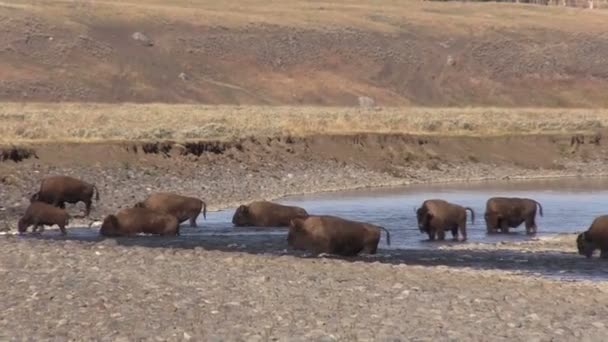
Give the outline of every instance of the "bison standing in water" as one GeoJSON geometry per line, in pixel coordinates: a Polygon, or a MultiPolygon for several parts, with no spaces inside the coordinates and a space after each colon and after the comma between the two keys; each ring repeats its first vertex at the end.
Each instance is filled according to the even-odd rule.
{"type": "Polygon", "coordinates": [[[595,219],[588,230],[578,235],[577,240],[577,245],[578,253],[587,257],[587,258],[591,258],[593,253],[596,249],[600,249],[600,258],[604,259],[608,259],[608,214],[603,216],[600,216],[595,219]]]}
{"type": "Polygon", "coordinates": [[[232,222],[235,226],[277,227],[288,227],[292,219],[300,217],[307,217],[308,213],[303,208],[283,205],[266,201],[257,201],[249,204],[239,206],[233,215],[232,222]]]}
{"type": "Polygon", "coordinates": [[[458,240],[458,233],[459,231],[463,241],[467,241],[466,218],[467,218],[466,211],[471,211],[471,222],[474,223],[474,212],[471,208],[462,206],[438,199],[425,200],[421,207],[416,210],[418,226],[421,233],[427,233],[430,240],[435,240],[436,236],[440,240],[445,240],[445,230],[451,231],[454,240],[458,240]]]}
{"type": "Polygon", "coordinates": [[[518,198],[494,197],[489,199],[486,204],[485,219],[488,233],[495,233],[500,229],[502,233],[508,233],[510,228],[514,228],[519,226],[525,222],[526,233],[530,235],[537,233],[537,226],[535,221],[537,206],[541,217],[543,216],[543,212],[541,204],[533,199],[523,198],[518,198]]]}
{"type": "Polygon", "coordinates": [[[98,202],[99,198],[99,193],[96,186],[72,177],[66,176],[51,176],[42,180],[39,191],[32,195],[30,199],[31,203],[38,201],[44,202],[63,209],[65,208],[65,202],[74,204],[83,201],[86,207],[85,217],[89,215],[92,203],[93,194],[98,202]]]}
{"type": "Polygon", "coordinates": [[[179,235],[179,223],[175,216],[145,208],[126,208],[121,210],[115,215],[109,215],[105,218],[99,231],[101,235],[110,237],[123,236],[132,236],[141,233],[163,235],[179,235]]]}
{"type": "Polygon", "coordinates": [[[65,209],[58,208],[43,202],[34,202],[29,205],[24,214],[18,221],[18,229],[19,233],[24,233],[30,225],[34,225],[33,232],[37,232],[39,227],[41,233],[44,229],[44,225],[51,226],[57,224],[63,236],[67,234],[65,227],[69,224],[69,216],[65,209]]]}
{"type": "Polygon", "coordinates": [[[189,220],[191,227],[197,227],[196,221],[202,210],[204,219],[206,219],[206,203],[197,198],[183,196],[171,193],[156,193],[149,196],[142,202],[137,203],[134,207],[142,208],[146,208],[170,214],[176,217],[179,223],[189,220]]]}
{"type": "Polygon", "coordinates": [[[383,227],[367,223],[348,220],[333,216],[323,216],[309,216],[306,218],[296,218],[291,221],[287,240],[289,245],[295,249],[308,250],[318,253],[326,253],[347,256],[354,256],[362,252],[370,254],[375,254],[380,240],[382,229],[387,233],[387,244],[390,245],[390,233],[383,227]]]}

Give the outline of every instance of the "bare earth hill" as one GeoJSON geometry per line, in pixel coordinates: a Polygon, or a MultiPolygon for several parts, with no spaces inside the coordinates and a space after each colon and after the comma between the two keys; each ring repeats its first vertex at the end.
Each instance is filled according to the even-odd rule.
{"type": "Polygon", "coordinates": [[[355,0],[336,3],[292,0],[270,2],[254,0],[228,4],[222,1],[10,1],[0,1],[0,100],[20,101],[131,102],[175,102],[222,104],[265,104],[354,105],[360,95],[372,97],[381,105],[455,106],[467,105],[571,107],[608,106],[608,12],[569,8],[493,3],[449,3],[383,0],[374,2],[355,0]]]}

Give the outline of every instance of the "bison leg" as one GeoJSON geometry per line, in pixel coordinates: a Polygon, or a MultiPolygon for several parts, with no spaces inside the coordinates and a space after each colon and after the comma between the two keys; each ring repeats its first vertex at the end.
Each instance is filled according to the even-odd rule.
{"type": "Polygon", "coordinates": [[[445,240],[445,230],[443,229],[438,229],[437,232],[438,236],[438,240],[442,241],[445,240]]]}
{"type": "Polygon", "coordinates": [[[536,226],[534,218],[528,218],[530,219],[526,219],[525,224],[526,232],[529,236],[530,235],[536,234],[537,226],[536,226]]]}
{"type": "Polygon", "coordinates": [[[462,237],[462,241],[466,241],[467,240],[466,223],[467,222],[463,222],[458,226],[459,230],[462,237]]]}
{"type": "Polygon", "coordinates": [[[368,241],[366,242],[364,247],[363,252],[369,254],[376,254],[378,249],[378,245],[380,241],[380,236],[379,234],[378,239],[373,239],[372,241],[368,241]]]}
{"type": "Polygon", "coordinates": [[[600,252],[600,258],[603,259],[608,259],[608,249],[601,249],[600,252]]]}
{"type": "Polygon", "coordinates": [[[428,230],[427,232],[429,239],[429,241],[434,241],[435,239],[435,232],[432,230],[428,230]]]}
{"type": "Polygon", "coordinates": [[[37,234],[42,234],[42,233],[44,230],[44,225],[37,223],[34,225],[33,232],[37,234]]]}
{"type": "Polygon", "coordinates": [[[64,224],[60,225],[59,226],[62,236],[63,234],[64,236],[67,235],[67,232],[64,224]]]}
{"type": "Polygon", "coordinates": [[[190,225],[192,228],[196,228],[197,226],[196,219],[197,221],[198,214],[195,215],[189,218],[190,225]]]}
{"type": "Polygon", "coordinates": [[[92,201],[90,200],[86,201],[85,202],[85,217],[88,217],[90,213],[92,204],[92,201]]]}
{"type": "Polygon", "coordinates": [[[507,221],[508,220],[503,219],[499,221],[501,232],[507,234],[509,233],[509,225],[507,221]]]}
{"type": "Polygon", "coordinates": [[[42,233],[43,227],[38,220],[39,219],[35,219],[33,223],[33,227],[32,232],[36,234],[42,233]],[[40,230],[40,231],[37,230],[41,229],[40,230]]]}
{"type": "Polygon", "coordinates": [[[457,240],[458,238],[458,227],[456,226],[451,229],[451,233],[453,238],[453,240],[457,240]]]}
{"type": "Polygon", "coordinates": [[[497,233],[498,225],[498,221],[494,215],[490,215],[486,214],[484,217],[486,223],[487,233],[492,234],[497,233]]]}

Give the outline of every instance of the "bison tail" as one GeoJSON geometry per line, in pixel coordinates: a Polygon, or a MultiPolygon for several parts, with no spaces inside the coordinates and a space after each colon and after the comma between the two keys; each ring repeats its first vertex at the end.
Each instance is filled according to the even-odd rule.
{"type": "Polygon", "coordinates": [[[469,210],[471,214],[471,224],[474,224],[474,220],[475,216],[473,209],[469,207],[466,207],[465,210],[469,210]]]}
{"type": "Polygon", "coordinates": [[[539,213],[542,218],[543,215],[543,210],[542,206],[539,202],[535,201],[535,202],[539,209],[539,213]]]}
{"type": "Polygon", "coordinates": [[[207,206],[205,202],[203,200],[202,204],[203,208],[203,216],[206,221],[207,206]]]}
{"type": "Polygon", "coordinates": [[[93,187],[95,191],[95,197],[96,201],[99,201],[100,200],[99,193],[98,189],[97,188],[94,184],[93,187]]]}
{"type": "Polygon", "coordinates": [[[387,245],[390,246],[391,244],[390,236],[390,232],[385,228],[383,227],[379,227],[386,232],[386,237],[387,245]]]}

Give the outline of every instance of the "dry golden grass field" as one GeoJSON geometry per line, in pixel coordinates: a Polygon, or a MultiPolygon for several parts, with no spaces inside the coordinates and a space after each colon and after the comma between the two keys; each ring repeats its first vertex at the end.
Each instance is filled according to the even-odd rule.
{"type": "Polygon", "coordinates": [[[156,104],[98,104],[32,103],[28,104],[4,103],[0,108],[0,142],[7,143],[56,141],[60,142],[129,141],[139,141],[172,139],[180,141],[195,140],[229,140],[251,136],[303,136],[319,134],[387,133],[463,136],[489,136],[519,134],[594,133],[608,125],[608,110],[580,109],[554,109],[538,108],[534,109],[476,108],[432,108],[396,107],[365,109],[341,107],[251,106],[220,106],[156,104]]]}

